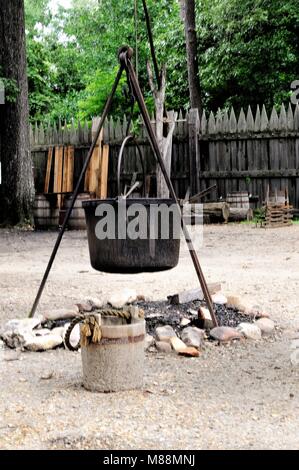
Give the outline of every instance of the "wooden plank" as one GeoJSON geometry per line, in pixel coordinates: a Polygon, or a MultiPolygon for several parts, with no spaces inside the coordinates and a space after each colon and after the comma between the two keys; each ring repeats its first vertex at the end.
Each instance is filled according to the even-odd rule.
{"type": "Polygon", "coordinates": [[[63,162],[63,167],[62,186],[62,192],[66,192],[67,190],[67,184],[68,166],[68,147],[66,147],[64,151],[63,162]]]}
{"type": "Polygon", "coordinates": [[[66,188],[66,192],[73,192],[74,180],[74,156],[75,150],[74,146],[68,146],[67,151],[67,177],[66,188]]]}
{"type": "MultiPolygon", "coordinates": [[[[84,187],[85,191],[89,192],[95,195],[97,194],[101,163],[102,152],[103,130],[102,130],[93,153],[85,175],[85,183],[84,187]]],[[[92,139],[94,139],[98,126],[99,120],[94,118],[93,122],[92,133],[92,139]]]]}
{"type": "Polygon", "coordinates": [[[101,157],[102,149],[101,145],[97,145],[94,150],[91,160],[89,168],[89,174],[88,191],[92,193],[93,194],[97,194],[98,190],[98,184],[100,171],[101,161],[101,157]]]}
{"type": "Polygon", "coordinates": [[[105,145],[104,144],[102,153],[101,166],[99,182],[99,190],[96,196],[102,199],[106,199],[108,195],[108,179],[109,157],[109,145],[105,145]]]}
{"type": "Polygon", "coordinates": [[[57,200],[59,209],[61,206],[62,200],[61,196],[62,188],[63,164],[63,158],[64,150],[63,146],[57,146],[55,150],[55,157],[54,178],[54,188],[53,192],[59,194],[57,200]]]}
{"type": "Polygon", "coordinates": [[[48,151],[47,165],[45,182],[44,191],[45,194],[49,193],[49,189],[51,172],[53,156],[53,147],[50,147],[48,151]]]}

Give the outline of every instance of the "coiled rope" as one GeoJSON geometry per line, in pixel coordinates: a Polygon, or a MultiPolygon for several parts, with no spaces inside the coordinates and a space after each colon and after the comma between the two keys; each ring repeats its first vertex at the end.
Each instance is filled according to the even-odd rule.
{"type": "Polygon", "coordinates": [[[82,345],[84,347],[91,343],[99,343],[102,337],[101,325],[99,324],[98,317],[112,317],[121,318],[129,322],[133,317],[144,318],[144,310],[132,306],[127,309],[120,310],[109,308],[97,311],[97,314],[82,314],[72,320],[65,334],[64,342],[66,347],[71,351],[78,351],[82,345]],[[76,324],[84,323],[81,332],[80,339],[76,345],[72,345],[70,340],[72,332],[76,326],[76,324]]]}

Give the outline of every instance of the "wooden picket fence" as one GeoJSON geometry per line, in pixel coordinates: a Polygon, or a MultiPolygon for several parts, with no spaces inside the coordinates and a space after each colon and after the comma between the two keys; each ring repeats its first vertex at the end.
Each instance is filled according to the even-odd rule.
{"type": "MultiPolygon", "coordinates": [[[[269,185],[271,191],[288,189],[291,204],[299,209],[299,106],[293,108],[290,104],[287,109],[282,105],[278,113],[274,107],[269,115],[263,105],[253,113],[250,106],[246,112],[242,109],[237,117],[234,108],[228,111],[206,114],[199,118],[198,111],[193,109],[186,114],[180,112],[174,134],[172,164],[172,178],[175,189],[179,197],[184,197],[189,186],[192,194],[217,183],[217,194],[212,194],[210,199],[225,198],[227,194],[236,191],[246,191],[259,197],[259,204],[263,203],[269,185]]],[[[31,130],[31,144],[35,170],[37,192],[41,192],[44,185],[48,147],[58,145],[73,145],[75,149],[75,158],[74,179],[78,177],[91,142],[91,126],[86,123],[73,123],[68,125],[59,123],[53,127],[33,126],[31,130]]],[[[127,128],[127,117],[120,119],[109,119],[105,124],[103,142],[110,146],[108,192],[110,196],[116,196],[116,178],[117,156],[127,128]]],[[[124,160],[123,179],[129,182],[134,172],[142,173],[135,145],[131,144],[126,151],[124,160]]],[[[144,128],[141,124],[137,139],[145,159],[147,175],[155,175],[156,165],[144,128]]]]}

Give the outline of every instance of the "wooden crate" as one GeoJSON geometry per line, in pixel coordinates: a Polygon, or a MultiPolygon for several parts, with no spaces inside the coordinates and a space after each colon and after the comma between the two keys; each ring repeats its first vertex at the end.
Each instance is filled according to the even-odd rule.
{"type": "Polygon", "coordinates": [[[261,223],[261,226],[265,228],[275,228],[288,226],[292,225],[293,213],[293,207],[289,205],[281,204],[269,204],[264,207],[264,212],[261,223]]]}

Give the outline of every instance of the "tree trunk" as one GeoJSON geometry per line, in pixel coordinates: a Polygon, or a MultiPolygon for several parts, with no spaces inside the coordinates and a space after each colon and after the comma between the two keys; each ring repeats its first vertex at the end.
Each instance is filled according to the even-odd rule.
{"type": "MultiPolygon", "coordinates": [[[[156,124],[155,128],[157,141],[162,157],[169,179],[171,176],[172,146],[174,130],[175,130],[175,125],[178,115],[178,113],[171,111],[167,113],[168,125],[165,129],[164,114],[164,110],[166,87],[166,70],[164,65],[162,68],[160,89],[157,89],[154,84],[153,76],[150,64],[148,61],[147,67],[150,86],[152,91],[155,103],[156,124]]],[[[163,199],[169,198],[169,190],[160,166],[158,164],[156,173],[157,179],[157,197],[163,199]]]]}
{"type": "Polygon", "coordinates": [[[4,105],[0,105],[0,153],[2,172],[2,195],[0,207],[0,222],[14,224],[32,222],[32,212],[34,196],[34,184],[29,139],[29,114],[26,58],[25,35],[24,0],[0,0],[0,75],[11,84],[15,84],[15,92],[10,85],[6,91],[6,101],[4,105]]]}
{"type": "Polygon", "coordinates": [[[227,223],[229,219],[230,212],[229,205],[225,202],[218,202],[214,203],[204,203],[203,206],[203,215],[205,216],[209,216],[212,223],[213,222],[222,222],[227,223]]]}
{"type": "Polygon", "coordinates": [[[185,33],[187,57],[188,76],[190,99],[190,108],[198,108],[200,118],[202,114],[201,91],[199,76],[199,70],[197,50],[196,18],[195,9],[195,0],[180,0],[181,10],[181,16],[184,22],[185,28],[185,33]]]}

